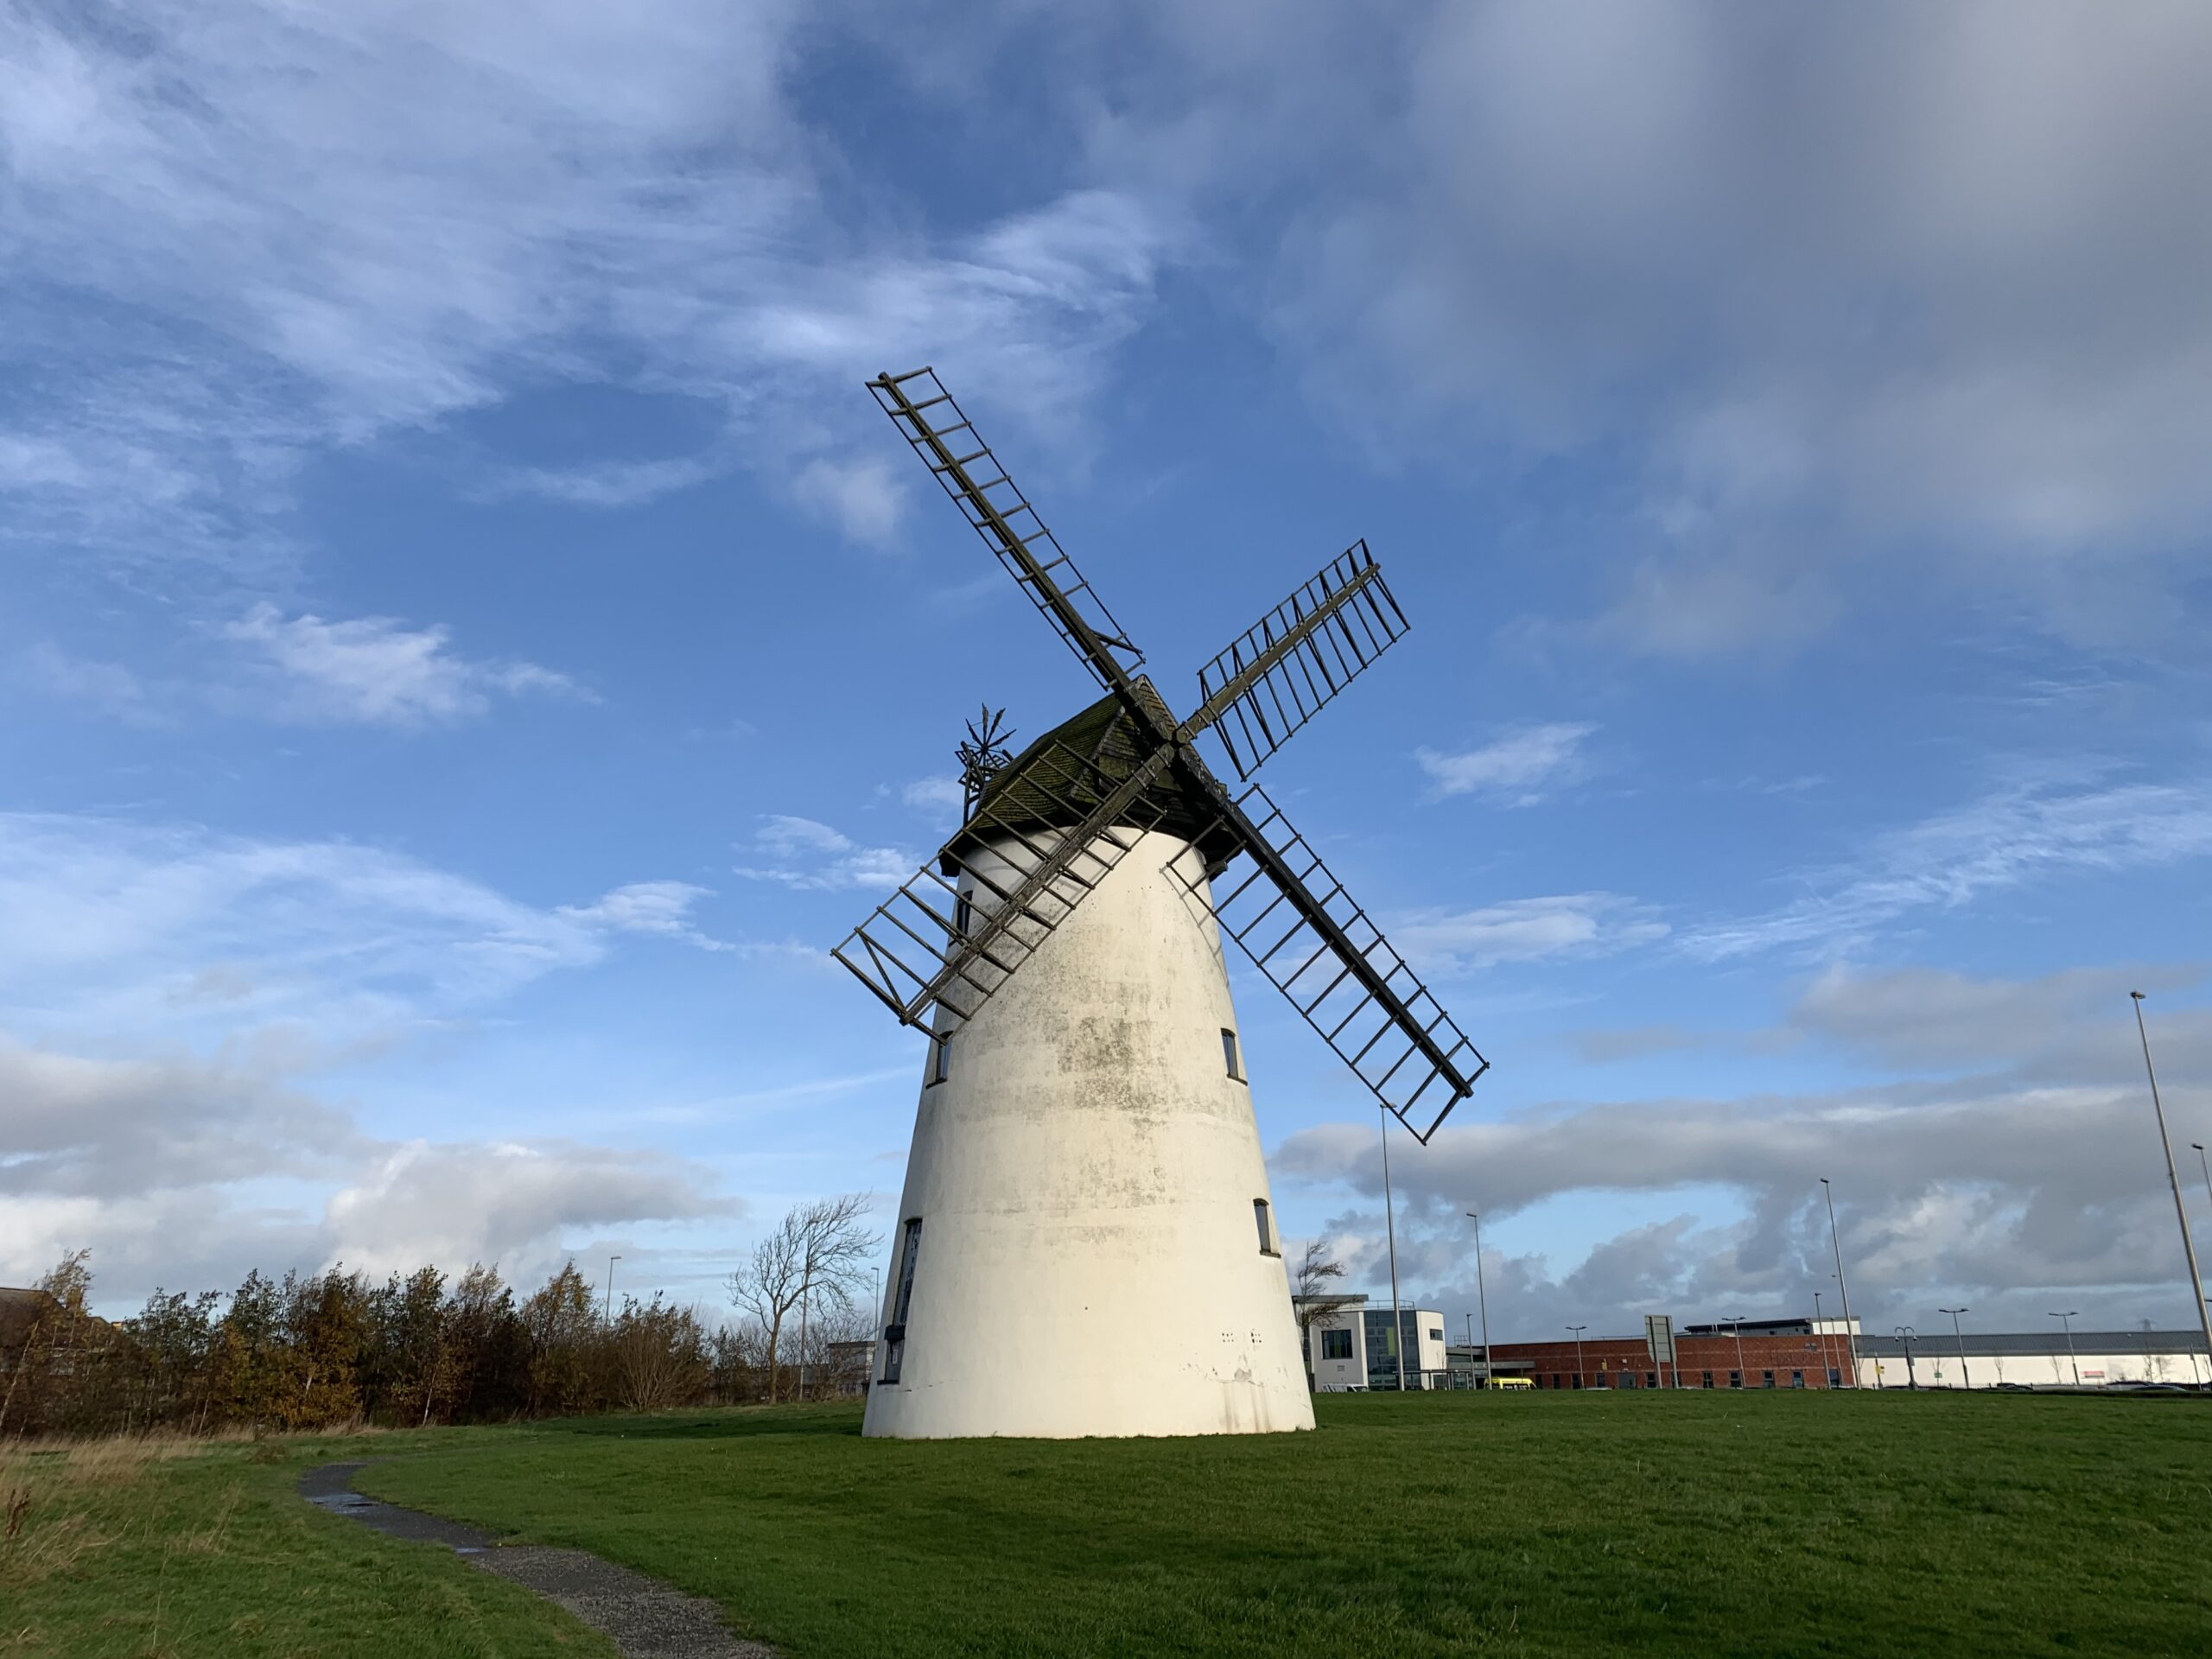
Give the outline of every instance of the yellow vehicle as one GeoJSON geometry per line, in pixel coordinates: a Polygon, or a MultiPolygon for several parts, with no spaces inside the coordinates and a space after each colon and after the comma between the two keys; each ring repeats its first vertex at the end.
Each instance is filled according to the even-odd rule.
{"type": "Polygon", "coordinates": [[[1531,1377],[1522,1376],[1500,1376],[1487,1379],[1486,1387],[1495,1389],[1532,1389],[1535,1385],[1531,1377]]]}

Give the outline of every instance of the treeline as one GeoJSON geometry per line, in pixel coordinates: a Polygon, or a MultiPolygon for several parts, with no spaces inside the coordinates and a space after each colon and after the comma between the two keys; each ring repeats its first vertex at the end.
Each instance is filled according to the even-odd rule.
{"type": "Polygon", "coordinates": [[[842,1287],[800,1299],[797,1319],[712,1321],[698,1309],[626,1297],[610,1316],[573,1261],[525,1297],[480,1263],[454,1278],[432,1266],[378,1282],[342,1268],[274,1280],[255,1271],[232,1294],[155,1292],[137,1315],[109,1322],[89,1311],[92,1279],[86,1252],[68,1255],[29,1297],[16,1297],[0,1324],[0,1435],[307,1429],[364,1422],[404,1427],[745,1402],[856,1391],[866,1374],[868,1322],[842,1287]]]}

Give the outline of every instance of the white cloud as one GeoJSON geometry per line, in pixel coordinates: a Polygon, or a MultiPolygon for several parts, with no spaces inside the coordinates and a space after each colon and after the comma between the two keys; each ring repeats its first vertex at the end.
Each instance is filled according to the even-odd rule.
{"type": "Polygon", "coordinates": [[[830,826],[805,817],[765,814],[748,850],[768,863],[735,866],[734,873],[748,879],[776,881],[797,889],[894,888],[906,880],[921,861],[917,855],[894,847],[865,847],[830,826]]]}
{"type": "Polygon", "coordinates": [[[592,699],[592,694],[563,674],[525,662],[471,662],[448,651],[449,631],[438,626],[412,630],[393,619],[375,616],[330,622],[308,613],[288,620],[265,601],[223,630],[226,638],[252,649],[261,663],[276,674],[284,693],[278,716],[304,721],[329,721],[411,728],[474,717],[489,710],[492,696],[541,694],[592,699]]]}
{"type": "Polygon", "coordinates": [[[948,775],[930,777],[909,781],[900,789],[900,798],[905,805],[944,821],[956,818],[966,802],[960,778],[948,775]]]}
{"type": "Polygon", "coordinates": [[[1433,910],[1413,912],[1392,923],[1389,937],[1412,963],[1439,974],[1466,973],[1508,963],[1612,954],[1663,938],[1669,929],[1635,901],[1611,893],[1588,893],[1520,899],[1457,912],[1433,910]]]}
{"type": "MultiPolygon", "coordinates": [[[[1855,1308],[1866,1323],[1969,1297],[1988,1319],[2061,1287],[2094,1317],[2125,1325],[2147,1313],[2179,1324],[2187,1313],[2174,1264],[2173,1216],[2145,1099],[2135,1081],[2052,1085],[1985,1078],[1925,1085],[1893,1084],[1822,1094],[1553,1103],[1503,1122],[1450,1122],[1419,1155],[1393,1160],[1401,1267],[1415,1283],[1470,1282],[1462,1210],[1480,1204],[1488,1237],[1510,1251],[1515,1215],[1560,1195],[1620,1193],[1664,1203],[1670,1194],[1731,1188],[1745,1206],[1741,1218],[1687,1216],[1599,1240],[1579,1267],[1524,1262],[1525,1295],[1491,1303],[1493,1326],[1593,1316],[1611,1331],[1634,1330],[1638,1313],[1670,1306],[1693,1316],[1809,1311],[1814,1289],[1829,1295],[1827,1222],[1818,1179],[1834,1180],[1855,1308]]],[[[1373,1124],[1329,1125],[1291,1135],[1270,1160],[1281,1179],[1325,1185],[1344,1182],[1379,1205],[1381,1171],[1373,1124]]],[[[2212,1097],[2193,1089],[2168,1101],[2188,1139],[2212,1129],[2212,1097]]],[[[1358,1213],[1331,1224],[1339,1232],[1370,1236],[1381,1230],[1358,1213]]]]}
{"type": "Polygon", "coordinates": [[[840,463],[822,458],[808,462],[791,480],[792,495],[809,511],[835,525],[848,540],[879,547],[889,546],[901,513],[903,493],[885,460],[874,458],[840,463]]]}
{"type": "Polygon", "coordinates": [[[160,725],[167,718],[138,675],[124,664],[78,658],[48,642],[33,646],[24,661],[25,676],[32,684],[48,694],[89,707],[112,718],[133,724],[160,725]]]}
{"type": "Polygon", "coordinates": [[[728,468],[734,457],[720,462],[704,457],[665,459],[645,461],[607,461],[564,467],[518,467],[502,470],[481,489],[490,496],[530,495],[576,505],[617,509],[642,505],[706,481],[728,468]]]}
{"type": "Polygon", "coordinates": [[[1885,925],[1921,911],[1958,909],[1990,893],[2009,890],[2050,874],[2088,870],[2116,871],[2156,867],[2212,855],[2212,791],[2200,785],[2082,786],[2078,779],[2053,774],[2012,780],[1965,805],[1877,838],[1866,857],[1854,863],[1808,874],[1803,878],[1818,893],[1763,915],[1700,926],[1683,934],[1683,947],[1701,958],[1717,960],[1782,947],[1834,953],[1854,950],[1885,925]]]}
{"type": "Polygon", "coordinates": [[[712,951],[735,950],[733,944],[705,936],[693,925],[690,912],[700,899],[712,896],[710,890],[676,880],[635,882],[613,890],[588,906],[559,908],[557,913],[591,928],[669,937],[712,951]]]}
{"type": "MultiPolygon", "coordinates": [[[[854,381],[932,356],[963,364],[963,394],[1064,427],[1150,307],[1154,274],[1180,234],[1155,206],[1105,189],[1046,196],[982,226],[934,237],[897,212],[836,216],[817,171],[840,165],[827,135],[804,127],[785,93],[809,15],[790,5],[643,0],[619,16],[554,0],[493,9],[302,8],[251,0],[134,0],[117,26],[19,8],[0,17],[0,130],[11,270],[0,308],[14,397],[0,397],[0,486],[12,490],[8,534],[38,547],[88,548],[150,581],[182,559],[259,582],[297,558],[279,524],[302,461],[322,450],[416,429],[550,384],[594,382],[702,400],[779,477],[794,475],[857,537],[887,535],[893,500],[880,467],[827,461],[868,417],[854,381]]],[[[711,458],[549,467],[533,457],[485,455],[494,485],[601,506],[626,505],[706,475],[711,458]]]]}
{"type": "Polygon", "coordinates": [[[1586,774],[1587,766],[1582,753],[1583,741],[1598,729],[1593,724],[1574,722],[1552,722],[1516,728],[1488,745],[1453,755],[1423,747],[1415,751],[1415,758],[1432,781],[1433,796],[1449,797],[1477,792],[1508,798],[1512,806],[1529,805],[1542,800],[1544,790],[1573,781],[1586,774]]]}
{"type": "Polygon", "coordinates": [[[304,1093],[274,1068],[182,1057],[155,1061],[101,1059],[0,1042],[0,1096],[10,1103],[0,1138],[0,1281],[25,1283],[71,1249],[91,1248],[102,1297],[131,1300],[152,1289],[228,1287],[252,1267],[268,1272],[344,1264],[378,1274],[433,1263],[453,1272],[475,1261],[499,1263],[512,1279],[543,1274],[557,1265],[582,1229],[736,1216],[743,1210],[701,1166],[663,1154],[555,1141],[503,1143],[386,1141],[363,1134],[348,1115],[304,1093]]]}
{"type": "Polygon", "coordinates": [[[610,932],[651,931],[712,947],[685,919],[701,890],[679,883],[633,883],[584,906],[540,910],[480,883],[390,851],[339,842],[260,841],[216,835],[194,825],[151,825],[91,816],[0,814],[0,1012],[46,1030],[150,1034],[285,1021],[330,1049],[417,1020],[467,1014],[548,973],[588,966],[603,957],[610,932]]]}
{"type": "Polygon", "coordinates": [[[574,1230],[653,1220],[677,1221],[735,1214],[741,1206],[714,1194],[712,1181],[700,1166],[661,1154],[563,1143],[442,1144],[415,1141],[385,1150],[328,1199],[324,1214],[329,1257],[374,1273],[404,1271],[428,1261],[454,1268],[475,1261],[499,1262],[514,1277],[549,1270],[567,1254],[559,1242],[574,1230]]]}

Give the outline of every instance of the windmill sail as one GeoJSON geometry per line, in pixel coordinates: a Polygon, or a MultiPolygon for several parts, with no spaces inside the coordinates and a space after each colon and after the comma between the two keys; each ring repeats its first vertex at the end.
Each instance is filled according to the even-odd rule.
{"type": "Polygon", "coordinates": [[[1229,809],[1251,865],[1216,878],[1208,904],[1218,925],[1383,1104],[1424,1144],[1489,1065],[1279,808],[1255,785],[1229,809]]]}
{"type": "Polygon", "coordinates": [[[1407,631],[1408,624],[1363,540],[1334,560],[1199,671],[1201,708],[1186,729],[1212,728],[1242,779],[1246,779],[1294,733],[1407,631]]]}
{"type": "Polygon", "coordinates": [[[1144,659],[982,440],[931,367],[898,376],[880,375],[868,385],[879,403],[969,522],[1103,688],[1125,690],[1144,659]]]}

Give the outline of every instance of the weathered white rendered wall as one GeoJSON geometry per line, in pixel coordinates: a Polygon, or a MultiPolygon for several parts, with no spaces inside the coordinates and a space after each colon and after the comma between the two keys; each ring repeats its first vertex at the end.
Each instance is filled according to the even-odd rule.
{"type": "Polygon", "coordinates": [[[1148,833],[952,1039],[947,1080],[924,1087],[887,1278],[886,1320],[897,1297],[899,1236],[908,1217],[922,1218],[899,1382],[885,1383],[880,1344],[863,1430],[869,1436],[1162,1436],[1306,1429],[1314,1424],[1281,1256],[1261,1252],[1253,1200],[1271,1198],[1248,1085],[1227,1075],[1220,1032],[1237,1027],[1215,925],[1166,865],[1199,879],[1198,855],[1179,839],[1148,833]]]}

